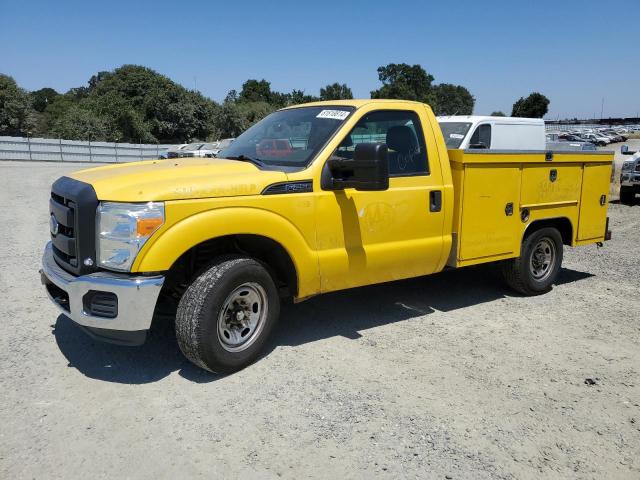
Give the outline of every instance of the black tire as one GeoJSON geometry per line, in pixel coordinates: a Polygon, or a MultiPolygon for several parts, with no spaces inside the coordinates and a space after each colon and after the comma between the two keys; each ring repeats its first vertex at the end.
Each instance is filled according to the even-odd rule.
{"type": "Polygon", "coordinates": [[[516,291],[528,296],[538,295],[549,291],[556,279],[561,267],[563,255],[563,246],[562,237],[556,228],[546,227],[533,232],[524,238],[521,250],[521,255],[517,258],[503,262],[503,276],[509,286],[516,291]],[[540,260],[541,255],[546,258],[547,249],[552,252],[552,258],[548,263],[548,268],[544,269],[545,260],[540,260]]]}
{"type": "Polygon", "coordinates": [[[634,205],[635,201],[635,192],[634,190],[629,188],[621,187],[620,190],[620,201],[622,204],[629,205],[634,205]]]}
{"type": "Polygon", "coordinates": [[[196,365],[212,372],[228,373],[242,369],[256,360],[279,317],[280,301],[274,281],[265,268],[258,262],[250,258],[234,257],[228,257],[220,259],[196,278],[184,293],[179,303],[176,316],[176,335],[179,347],[185,356],[196,365]],[[242,325],[242,321],[250,321],[249,317],[259,300],[261,305],[259,312],[260,321],[253,331],[242,325]],[[228,323],[220,320],[221,311],[236,296],[238,301],[232,303],[233,307],[226,308],[223,318],[229,318],[228,323]],[[252,305],[240,305],[244,298],[258,298],[252,305]],[[236,339],[245,342],[239,346],[232,343],[236,339]],[[244,340],[241,335],[247,330],[251,331],[244,340]],[[242,348],[236,352],[230,349],[242,348]],[[233,338],[229,337],[229,333],[233,333],[233,338]],[[243,317],[237,321],[238,315],[243,317]]]}

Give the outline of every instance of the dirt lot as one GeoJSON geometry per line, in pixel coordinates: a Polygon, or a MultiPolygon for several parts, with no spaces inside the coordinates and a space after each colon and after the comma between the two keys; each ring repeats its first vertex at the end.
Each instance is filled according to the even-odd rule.
{"type": "Polygon", "coordinates": [[[266,356],[244,371],[225,377],[205,373],[181,358],[170,326],[159,324],[144,347],[128,348],[94,343],[55,310],[46,298],[38,274],[41,251],[48,237],[47,201],[50,183],[79,165],[1,163],[0,272],[3,330],[0,340],[0,478],[272,478],[608,478],[640,478],[640,206],[610,205],[613,240],[600,250],[596,246],[567,251],[559,284],[547,295],[528,299],[510,293],[489,268],[476,268],[323,296],[286,309],[266,356]]]}

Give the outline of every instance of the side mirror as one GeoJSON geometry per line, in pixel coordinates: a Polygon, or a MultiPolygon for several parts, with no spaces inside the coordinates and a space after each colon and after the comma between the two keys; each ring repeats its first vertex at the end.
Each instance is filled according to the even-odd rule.
{"type": "Polygon", "coordinates": [[[632,151],[630,151],[628,146],[626,145],[622,145],[621,148],[621,153],[624,155],[633,155],[638,152],[632,151]]]}
{"type": "Polygon", "coordinates": [[[327,162],[326,167],[327,172],[324,176],[323,188],[330,190],[339,190],[347,188],[354,188],[360,191],[381,191],[389,189],[389,171],[386,144],[378,143],[363,143],[356,145],[353,159],[331,157],[327,162]]]}

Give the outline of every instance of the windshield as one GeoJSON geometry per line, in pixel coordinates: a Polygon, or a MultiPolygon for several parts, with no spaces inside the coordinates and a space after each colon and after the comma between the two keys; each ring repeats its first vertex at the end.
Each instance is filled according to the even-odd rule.
{"type": "Polygon", "coordinates": [[[440,126],[448,149],[454,149],[459,148],[462,142],[469,130],[472,124],[465,122],[441,122],[440,126]]]}
{"type": "Polygon", "coordinates": [[[267,166],[293,167],[298,168],[307,166],[315,155],[325,144],[343,123],[353,110],[353,107],[335,106],[324,106],[320,107],[303,107],[278,111],[269,115],[248,129],[218,154],[218,158],[230,158],[239,157],[257,160],[267,166]]]}

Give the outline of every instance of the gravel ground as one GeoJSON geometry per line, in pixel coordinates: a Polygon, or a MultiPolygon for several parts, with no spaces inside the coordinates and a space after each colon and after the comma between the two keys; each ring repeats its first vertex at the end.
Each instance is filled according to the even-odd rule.
{"type": "Polygon", "coordinates": [[[193,478],[374,478],[640,478],[640,274],[640,206],[610,205],[613,240],[600,249],[594,246],[567,250],[559,283],[549,294],[528,299],[509,292],[488,267],[474,268],[318,297],[285,309],[266,356],[245,370],[226,377],[206,373],[189,364],[180,354],[170,325],[159,323],[144,347],[130,348],[94,343],[57,312],[46,297],[38,275],[41,251],[48,237],[47,200],[51,182],[80,165],[1,163],[0,285],[4,330],[0,338],[0,478],[193,478]]]}

